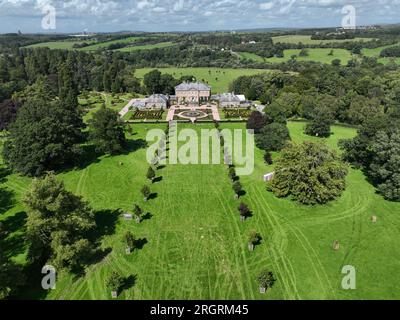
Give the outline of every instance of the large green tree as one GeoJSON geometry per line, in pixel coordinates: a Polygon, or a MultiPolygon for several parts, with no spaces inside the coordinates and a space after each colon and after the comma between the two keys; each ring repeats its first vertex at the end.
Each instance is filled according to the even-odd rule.
{"type": "Polygon", "coordinates": [[[46,175],[43,179],[34,179],[30,190],[26,195],[24,199],[28,214],[27,223],[27,236],[29,243],[29,247],[28,258],[33,262],[44,262],[48,261],[58,268],[74,268],[82,266],[94,248],[92,243],[87,236],[96,226],[93,213],[90,207],[81,198],[66,190],[63,183],[57,180],[54,174],[51,173],[46,175]]]}
{"type": "Polygon", "coordinates": [[[320,108],[317,108],[314,112],[312,119],[306,126],[305,128],[305,132],[307,135],[314,136],[323,137],[325,138],[330,136],[331,134],[331,125],[333,121],[332,117],[329,112],[328,108],[322,108],[324,107],[320,108]]]}
{"type": "Polygon", "coordinates": [[[256,145],[261,149],[265,151],[278,151],[282,149],[290,138],[289,130],[285,124],[277,123],[272,123],[265,126],[261,129],[260,133],[256,135],[256,145]]]}
{"type": "Polygon", "coordinates": [[[345,180],[347,173],[347,166],[341,161],[339,156],[322,143],[308,142],[300,144],[291,143],[283,149],[280,158],[276,161],[275,176],[268,187],[279,197],[291,197],[298,202],[309,205],[323,204],[340,196],[345,188],[345,180]]]}
{"type": "Polygon", "coordinates": [[[76,123],[75,116],[57,101],[51,102],[39,99],[28,100],[19,111],[16,120],[9,128],[10,134],[9,138],[6,142],[3,151],[4,157],[7,163],[11,168],[24,175],[37,176],[42,174],[46,171],[59,169],[64,166],[73,162],[79,150],[79,144],[82,140],[81,129],[80,125],[76,123]]]}
{"type": "Polygon", "coordinates": [[[124,148],[126,144],[126,140],[124,130],[124,125],[122,121],[121,121],[117,112],[111,109],[103,107],[95,113],[89,123],[89,136],[91,140],[95,145],[96,151],[104,153],[115,154],[120,153],[124,148]]]}

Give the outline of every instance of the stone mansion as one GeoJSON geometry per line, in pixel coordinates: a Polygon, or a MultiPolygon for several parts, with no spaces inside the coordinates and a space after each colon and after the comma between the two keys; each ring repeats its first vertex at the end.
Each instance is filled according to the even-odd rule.
{"type": "Polygon", "coordinates": [[[233,93],[226,93],[211,95],[211,86],[200,82],[184,82],[175,87],[175,95],[154,94],[145,99],[136,99],[132,106],[135,108],[144,110],[147,109],[168,109],[172,104],[184,105],[182,104],[199,105],[206,104],[213,101],[218,103],[219,107],[228,108],[247,107],[251,105],[251,103],[245,99],[245,95],[237,95],[233,93]]]}
{"type": "Polygon", "coordinates": [[[187,102],[188,103],[194,103],[199,104],[204,103],[209,101],[211,97],[211,87],[203,83],[199,82],[195,82],[189,83],[190,82],[185,82],[175,87],[176,100],[179,104],[187,102]]]}

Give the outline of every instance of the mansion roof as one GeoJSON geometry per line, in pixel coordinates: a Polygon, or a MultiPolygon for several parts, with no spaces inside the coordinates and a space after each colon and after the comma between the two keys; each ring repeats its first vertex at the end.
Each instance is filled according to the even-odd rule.
{"type": "Polygon", "coordinates": [[[228,103],[232,102],[236,102],[240,103],[242,100],[240,97],[232,93],[224,93],[220,94],[217,94],[212,96],[211,99],[220,101],[221,102],[228,102],[228,103]]]}
{"type": "Polygon", "coordinates": [[[162,94],[153,94],[144,101],[149,104],[154,103],[166,103],[170,100],[169,99],[166,95],[162,94]]]}
{"type": "Polygon", "coordinates": [[[175,87],[176,92],[177,91],[187,91],[191,90],[202,91],[210,91],[211,89],[211,87],[203,83],[199,82],[190,82],[192,83],[186,82],[184,82],[175,87]]]}

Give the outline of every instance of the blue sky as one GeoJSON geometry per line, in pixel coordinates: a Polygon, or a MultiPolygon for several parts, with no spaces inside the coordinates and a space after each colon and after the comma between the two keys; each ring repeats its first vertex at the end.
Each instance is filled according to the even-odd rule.
{"type": "Polygon", "coordinates": [[[0,0],[0,33],[20,31],[24,33],[39,32],[80,32],[86,30],[90,32],[101,32],[127,30],[138,31],[183,31],[224,30],[279,27],[315,27],[340,26],[343,15],[340,10],[346,5],[352,5],[356,10],[357,17],[356,24],[360,25],[380,23],[400,23],[400,0],[249,0],[91,0],[0,0]],[[41,25],[44,15],[42,11],[48,4],[56,9],[56,30],[44,30],[41,25]]]}

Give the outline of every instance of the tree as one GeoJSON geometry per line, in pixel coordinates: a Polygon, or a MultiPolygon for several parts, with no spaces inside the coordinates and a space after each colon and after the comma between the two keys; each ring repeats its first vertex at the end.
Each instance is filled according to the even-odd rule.
{"type": "Polygon", "coordinates": [[[286,124],[287,123],[284,109],[278,104],[276,103],[272,103],[272,104],[265,108],[265,115],[268,124],[275,122],[276,123],[286,124]]]}
{"type": "Polygon", "coordinates": [[[141,192],[144,197],[145,201],[147,201],[150,196],[151,192],[149,187],[146,184],[141,190],[141,192]]]}
{"type": "Polygon", "coordinates": [[[288,140],[290,140],[290,136],[289,131],[286,125],[279,123],[271,123],[262,128],[260,132],[255,139],[257,147],[265,151],[278,151],[282,149],[285,145],[288,140]]]}
{"type": "Polygon", "coordinates": [[[264,293],[267,289],[272,287],[274,284],[276,280],[273,274],[273,273],[266,269],[265,269],[257,276],[257,280],[259,284],[260,288],[260,292],[264,293]]]}
{"type": "Polygon", "coordinates": [[[339,67],[341,64],[341,60],[339,59],[333,59],[331,62],[332,66],[337,67],[339,67]]]}
{"type": "Polygon", "coordinates": [[[136,240],[133,234],[129,231],[127,231],[124,236],[124,241],[127,248],[127,249],[132,250],[134,249],[136,244],[136,240]]]}
{"type": "Polygon", "coordinates": [[[305,128],[305,132],[307,135],[314,136],[323,137],[325,138],[330,136],[331,134],[331,125],[333,121],[327,108],[316,108],[318,109],[314,110],[314,114],[311,122],[308,123],[305,128]]]}
{"type": "Polygon", "coordinates": [[[161,93],[162,89],[160,82],[161,82],[161,72],[158,70],[153,70],[148,73],[144,75],[143,82],[144,86],[146,90],[147,94],[160,93],[161,93]]]}
{"type": "Polygon", "coordinates": [[[241,219],[243,222],[246,218],[250,216],[251,212],[251,211],[247,205],[245,203],[241,202],[238,208],[241,218],[241,219]]]}
{"type": "Polygon", "coordinates": [[[228,174],[229,178],[233,181],[231,182],[235,181],[236,177],[236,171],[234,167],[230,167],[229,170],[228,174]]]}
{"type": "Polygon", "coordinates": [[[254,133],[259,133],[262,128],[266,125],[267,121],[267,120],[263,114],[261,112],[257,111],[253,111],[250,115],[249,119],[248,119],[246,127],[248,130],[250,129],[254,130],[254,133]]]}
{"type": "Polygon", "coordinates": [[[91,140],[95,145],[96,151],[104,153],[117,154],[123,151],[126,144],[126,140],[124,132],[124,126],[122,121],[121,121],[117,112],[111,109],[103,107],[94,114],[92,119],[89,122],[89,136],[91,140]]]}
{"type": "Polygon", "coordinates": [[[271,152],[267,151],[264,154],[264,160],[267,165],[269,165],[273,164],[273,160],[272,157],[271,152]]]}
{"type": "Polygon", "coordinates": [[[307,49],[305,48],[303,48],[299,53],[299,57],[307,57],[309,54],[307,49]]]}
{"type": "Polygon", "coordinates": [[[61,167],[74,162],[79,152],[79,144],[82,138],[81,132],[81,128],[77,128],[72,118],[65,114],[69,112],[58,102],[50,102],[42,100],[29,100],[19,110],[16,120],[9,128],[10,134],[9,138],[5,143],[3,153],[6,163],[14,170],[24,175],[35,176],[41,175],[46,171],[60,169],[61,167]]]}
{"type": "Polygon", "coordinates": [[[94,230],[96,225],[92,211],[88,205],[79,197],[66,190],[63,183],[58,181],[53,173],[49,173],[42,179],[35,179],[32,183],[31,189],[26,195],[24,199],[28,214],[27,223],[27,237],[30,243],[28,254],[29,260],[33,262],[43,261],[45,262],[49,260],[55,267],[60,268],[72,269],[76,267],[80,267],[91,252],[94,247],[88,237],[89,233],[94,230]]]}
{"type": "Polygon", "coordinates": [[[347,167],[340,159],[336,152],[332,151],[325,145],[321,143],[309,142],[304,142],[301,144],[290,143],[281,153],[281,157],[276,161],[275,175],[274,179],[270,182],[270,188],[277,197],[286,197],[290,196],[295,200],[303,204],[312,205],[319,204],[323,204],[340,196],[345,188],[345,180],[347,173],[347,167]]]}
{"type": "Polygon", "coordinates": [[[255,231],[254,230],[250,232],[249,237],[249,238],[248,242],[250,251],[253,251],[255,246],[260,243],[261,239],[261,235],[255,231]]]}
{"type": "Polygon", "coordinates": [[[367,169],[367,173],[372,179],[377,186],[378,192],[383,195],[385,199],[393,201],[400,201],[400,129],[395,129],[388,132],[379,131],[372,142],[370,149],[372,153],[372,159],[371,163],[367,169]]]}
{"type": "Polygon", "coordinates": [[[146,175],[147,179],[151,181],[152,183],[154,179],[156,175],[156,174],[153,168],[151,167],[149,167],[146,175]]]}
{"type": "Polygon", "coordinates": [[[0,131],[6,129],[15,121],[18,109],[22,106],[21,105],[18,101],[10,100],[6,100],[1,103],[0,104],[0,131]]]}
{"type": "Polygon", "coordinates": [[[117,272],[115,271],[114,270],[106,280],[106,287],[112,292],[117,292],[118,295],[119,290],[124,286],[125,282],[125,279],[117,272]]]}
{"type": "MultiPolygon", "coordinates": [[[[134,206],[133,212],[134,210],[134,214],[136,218],[136,220],[139,224],[140,223],[142,218],[143,212],[141,208],[136,204],[134,206]]],[[[146,199],[148,196],[146,197],[145,195],[146,199]]]]}
{"type": "Polygon", "coordinates": [[[239,181],[235,181],[232,186],[232,187],[234,191],[236,196],[239,197],[242,192],[242,186],[240,182],[239,181]]]}

